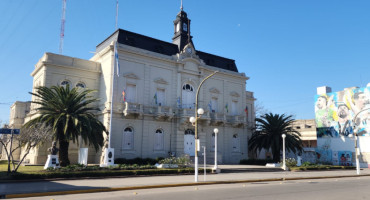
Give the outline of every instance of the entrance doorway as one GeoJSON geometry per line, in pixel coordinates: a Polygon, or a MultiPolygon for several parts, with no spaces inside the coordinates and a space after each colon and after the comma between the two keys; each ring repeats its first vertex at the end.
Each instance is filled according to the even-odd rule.
{"type": "Polygon", "coordinates": [[[185,132],[184,137],[184,153],[189,155],[191,156],[195,156],[195,134],[193,130],[189,129],[188,128],[185,132]]]}

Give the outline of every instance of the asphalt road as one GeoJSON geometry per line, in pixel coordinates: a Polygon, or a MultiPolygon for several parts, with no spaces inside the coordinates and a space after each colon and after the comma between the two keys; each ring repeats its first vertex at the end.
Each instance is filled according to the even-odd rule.
{"type": "Polygon", "coordinates": [[[271,182],[260,182],[240,184],[229,184],[211,185],[153,189],[133,190],[113,192],[91,193],[84,194],[66,195],[40,197],[30,198],[23,198],[26,200],[62,200],[66,199],[73,200],[82,200],[107,199],[112,200],[131,199],[140,200],[138,199],[184,200],[200,199],[204,200],[209,199],[215,200],[236,199],[271,200],[339,200],[355,200],[370,199],[370,177],[357,177],[353,178],[323,179],[306,180],[271,182]]]}

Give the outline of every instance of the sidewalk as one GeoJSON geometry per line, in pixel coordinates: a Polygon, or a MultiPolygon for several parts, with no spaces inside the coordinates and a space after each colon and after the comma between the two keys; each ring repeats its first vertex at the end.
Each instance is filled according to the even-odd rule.
{"type": "MultiPolygon", "coordinates": [[[[198,185],[211,184],[234,183],[251,182],[274,181],[305,179],[330,178],[338,178],[356,176],[356,170],[340,170],[320,171],[298,172],[282,171],[281,169],[269,168],[262,166],[228,165],[219,165],[219,168],[222,170],[220,174],[207,174],[205,182],[203,173],[198,175],[198,183],[194,183],[194,175],[151,176],[137,177],[108,178],[104,179],[90,179],[68,180],[61,180],[49,181],[0,183],[0,197],[13,198],[54,195],[61,194],[70,194],[124,190],[153,188],[164,187],[172,187],[198,185]]],[[[361,169],[361,176],[370,176],[370,169],[361,169]]]]}

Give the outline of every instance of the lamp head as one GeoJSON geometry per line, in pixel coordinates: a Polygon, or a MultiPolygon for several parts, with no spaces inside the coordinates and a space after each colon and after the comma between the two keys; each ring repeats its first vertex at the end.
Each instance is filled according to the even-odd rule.
{"type": "Polygon", "coordinates": [[[204,113],[204,109],[203,108],[199,108],[197,111],[197,112],[199,115],[203,115],[204,113]]]}
{"type": "Polygon", "coordinates": [[[196,120],[195,117],[190,117],[189,120],[192,124],[195,123],[196,120]]]}
{"type": "Polygon", "coordinates": [[[282,137],[283,139],[286,138],[286,134],[282,134],[282,137]]]}
{"type": "Polygon", "coordinates": [[[214,131],[215,135],[216,134],[219,132],[218,128],[215,128],[214,131]]]}

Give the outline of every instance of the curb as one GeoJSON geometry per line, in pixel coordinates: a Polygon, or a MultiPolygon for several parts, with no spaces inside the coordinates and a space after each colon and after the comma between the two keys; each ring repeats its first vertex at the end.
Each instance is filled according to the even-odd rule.
{"type": "Polygon", "coordinates": [[[133,186],[129,187],[105,188],[90,189],[80,190],[58,191],[54,192],[29,193],[21,194],[14,194],[0,195],[0,199],[23,198],[29,197],[52,196],[57,195],[80,194],[87,193],[106,192],[119,191],[130,190],[145,189],[160,188],[175,187],[192,186],[203,185],[226,184],[244,183],[257,182],[264,182],[283,181],[296,180],[319,179],[344,178],[366,176],[370,176],[370,174],[365,174],[363,175],[353,175],[331,176],[305,177],[283,178],[258,179],[244,180],[219,181],[212,181],[193,183],[166,184],[158,185],[133,186]]]}

